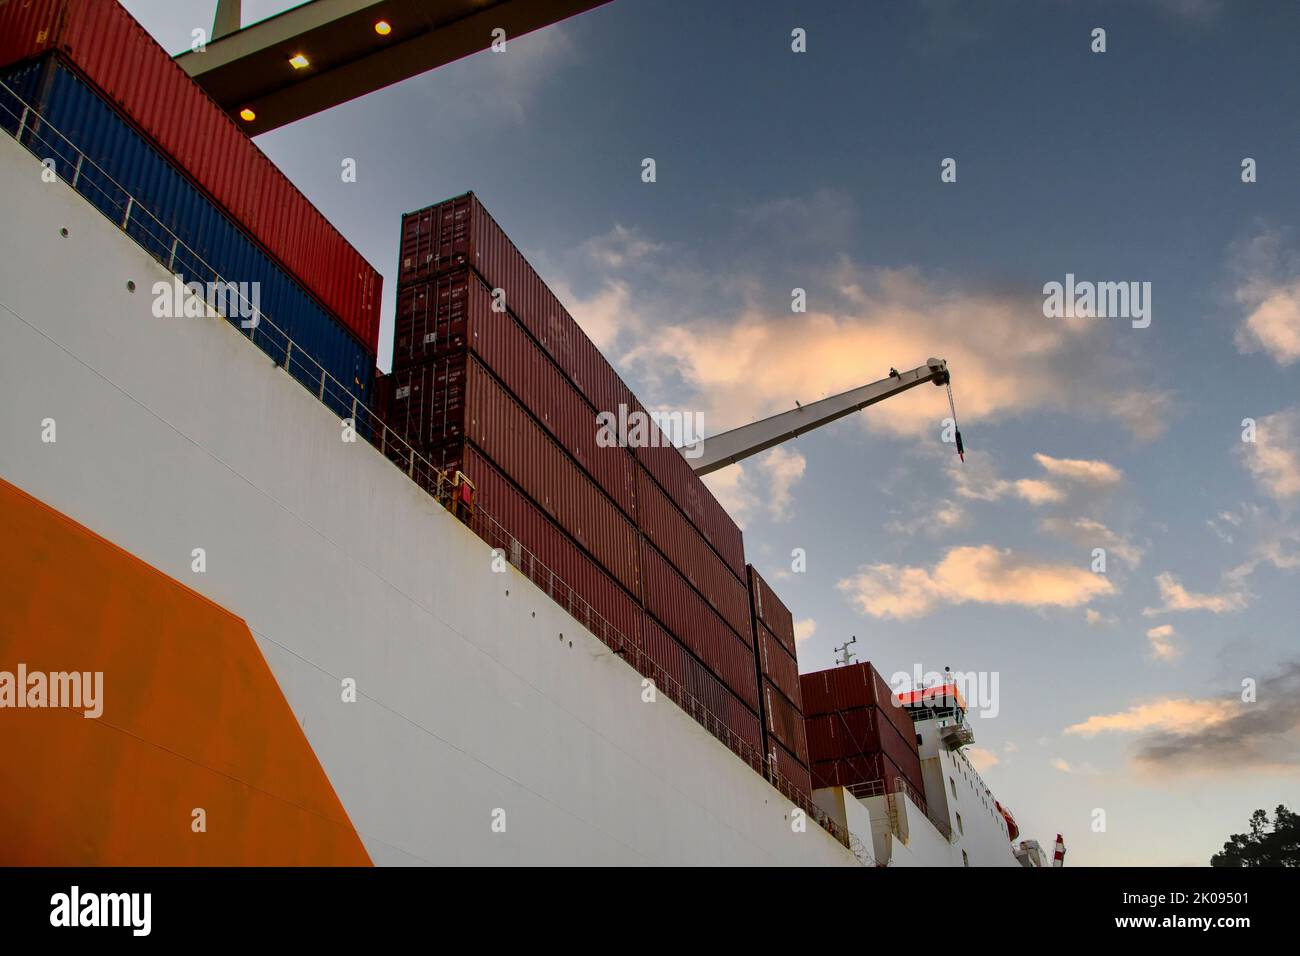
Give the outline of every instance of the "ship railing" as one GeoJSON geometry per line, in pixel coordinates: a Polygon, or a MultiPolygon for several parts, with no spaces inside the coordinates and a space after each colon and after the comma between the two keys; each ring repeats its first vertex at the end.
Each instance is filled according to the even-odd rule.
{"type": "Polygon", "coordinates": [[[644,677],[652,681],[657,692],[661,692],[764,778],[791,803],[845,846],[851,848],[856,838],[813,801],[811,797],[781,773],[759,747],[735,733],[729,725],[671,675],[636,642],[630,639],[521,544],[515,536],[484,509],[479,508],[467,519],[471,529],[586,628],[644,677]]]}
{"type": "Polygon", "coordinates": [[[233,302],[239,314],[226,317],[252,342],[316,398],[340,416],[356,436],[370,441],[414,481],[442,501],[450,491],[450,477],[384,423],[357,393],[356,388],[345,385],[242,292],[243,286],[229,280],[170,229],[142,202],[116,180],[4,82],[0,80],[0,124],[41,161],[54,160],[49,170],[89,200],[91,204],[184,283],[198,283],[206,289],[220,283],[227,305],[233,302]]]}
{"type": "MultiPolygon", "coordinates": [[[[368,441],[413,481],[447,507],[452,505],[453,479],[394,431],[349,387],[340,381],[254,303],[243,296],[237,283],[231,282],[164,224],[162,220],[4,82],[0,80],[0,124],[39,160],[55,159],[49,170],[88,199],[102,214],[185,283],[220,283],[236,297],[242,314],[255,315],[256,321],[237,322],[241,332],[305,389],[341,417],[344,428],[350,426],[355,437],[368,441]]],[[[486,542],[508,554],[528,557],[513,564],[581,623],[765,779],[787,799],[847,848],[856,839],[779,771],[757,746],[742,738],[646,653],[639,644],[628,639],[554,572],[526,549],[484,509],[479,506],[463,517],[486,542]]],[[[238,316],[225,317],[235,325],[238,316]]]]}

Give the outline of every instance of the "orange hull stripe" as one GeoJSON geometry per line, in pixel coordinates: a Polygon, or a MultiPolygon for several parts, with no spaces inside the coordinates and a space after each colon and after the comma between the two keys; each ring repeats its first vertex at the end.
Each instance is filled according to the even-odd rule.
{"type": "Polygon", "coordinates": [[[88,720],[80,709],[0,707],[0,865],[370,865],[370,859],[245,622],[8,483],[0,482],[0,670],[16,676],[20,663],[28,673],[102,672],[102,716],[88,720]],[[204,812],[206,832],[194,831],[196,808],[204,812]]]}

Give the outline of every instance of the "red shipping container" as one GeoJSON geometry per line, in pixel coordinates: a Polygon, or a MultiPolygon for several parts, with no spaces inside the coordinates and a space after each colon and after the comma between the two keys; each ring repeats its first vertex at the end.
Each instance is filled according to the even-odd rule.
{"type": "Polygon", "coordinates": [[[828,761],[884,753],[914,788],[924,790],[924,783],[915,736],[904,738],[891,723],[882,716],[879,708],[873,706],[809,717],[806,722],[810,759],[814,764],[828,761]]]}
{"type": "Polygon", "coordinates": [[[768,739],[769,755],[778,774],[791,784],[799,792],[810,798],[812,793],[812,779],[809,767],[799,762],[793,754],[773,738],[768,739]]]}
{"type": "MultiPolygon", "coordinates": [[[[681,452],[667,444],[667,440],[656,426],[651,426],[653,445],[638,444],[634,449],[635,456],[664,491],[741,580],[745,580],[743,537],[739,528],[693,470],[681,452]]],[[[645,415],[645,409],[633,398],[632,411],[645,415]]]]}
{"type": "Polygon", "coordinates": [[[649,541],[642,539],[642,574],[645,586],[645,606],[669,631],[701,660],[734,692],[757,713],[759,707],[756,666],[753,652],[666,561],[649,541]]]}
{"type": "Polygon", "coordinates": [[[638,537],[633,525],[547,434],[474,357],[463,355],[395,373],[393,424],[403,423],[405,439],[418,448],[426,448],[433,464],[446,469],[458,463],[467,439],[562,527],[633,595],[641,595],[638,537]],[[435,449],[433,442],[445,441],[435,449]]]}
{"type": "Polygon", "coordinates": [[[797,658],[797,648],[792,614],[754,567],[751,565],[747,567],[754,617],[766,625],[774,636],[779,640],[789,653],[797,658]]]}
{"type": "MultiPolygon", "coordinates": [[[[448,357],[449,351],[467,348],[488,367],[513,395],[631,519],[636,517],[635,462],[627,448],[600,446],[595,412],[511,315],[493,311],[490,291],[473,271],[461,268],[436,279],[411,286],[399,292],[394,369],[417,369],[436,356],[448,357]]],[[[457,437],[459,432],[450,432],[432,442],[457,437]]]]}
{"type": "Polygon", "coordinates": [[[735,576],[730,568],[712,549],[697,530],[667,498],[644,469],[637,466],[636,487],[639,527],[673,565],[704,597],[742,639],[750,633],[750,615],[747,589],[735,576]]]}
{"type": "MultiPolygon", "coordinates": [[[[392,363],[394,369],[407,368],[454,350],[468,347],[472,289],[468,270],[461,270],[426,282],[400,289],[397,296],[392,363]]],[[[476,310],[481,307],[477,301],[472,304],[476,310]]],[[[480,280],[478,286],[486,291],[480,280]]]]}
{"type": "Polygon", "coordinates": [[[769,680],[763,680],[763,701],[766,718],[766,731],[793,752],[796,757],[806,765],[810,762],[804,721],[804,717],[792,703],[786,699],[769,680]]]}
{"type": "Polygon", "coordinates": [[[460,266],[471,265],[492,289],[502,289],[502,301],[598,411],[618,412],[620,405],[630,409],[634,403],[630,392],[618,375],[472,192],[403,216],[400,254],[399,287],[427,279],[460,266]]]}
{"type": "Polygon", "coordinates": [[[915,731],[912,719],[890,687],[868,661],[801,675],[802,700],[805,713],[809,716],[870,706],[878,707],[881,713],[904,738],[914,739],[915,731]]]}
{"type": "Polygon", "coordinates": [[[758,621],[756,630],[758,663],[762,675],[768,677],[795,706],[797,710],[802,710],[800,679],[797,662],[773,636],[764,624],[758,621]]]}
{"type": "Polygon", "coordinates": [[[569,611],[583,625],[614,647],[618,646],[602,626],[602,620],[632,646],[639,648],[642,612],[639,606],[618,584],[568,538],[555,523],[538,509],[498,470],[484,456],[468,448],[460,467],[476,485],[476,506],[486,511],[503,532],[504,536],[494,534],[490,523],[476,521],[472,527],[486,530],[485,540],[502,550],[506,559],[569,611]],[[576,604],[569,599],[570,588],[585,604],[576,604]]]}
{"type": "Polygon", "coordinates": [[[761,728],[757,715],[724,686],[687,649],[647,613],[643,619],[643,636],[646,654],[654,666],[648,676],[655,680],[656,685],[691,713],[690,703],[682,699],[682,692],[694,698],[710,714],[726,725],[751,751],[750,757],[758,757],[762,751],[761,728]]]}
{"type": "Polygon", "coordinates": [[[0,67],[55,50],[126,115],[214,201],[226,210],[283,268],[291,274],[373,354],[377,351],[382,277],[235,124],[115,0],[33,0],[0,5],[0,67]]]}

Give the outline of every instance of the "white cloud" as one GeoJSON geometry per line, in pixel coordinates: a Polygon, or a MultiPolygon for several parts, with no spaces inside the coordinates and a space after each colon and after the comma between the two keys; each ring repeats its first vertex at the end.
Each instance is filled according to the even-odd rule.
{"type": "Polygon", "coordinates": [[[806,461],[802,453],[778,446],[745,463],[730,466],[703,476],[702,480],[735,521],[743,528],[755,514],[764,513],[774,521],[785,521],[791,517],[794,500],[793,489],[802,478],[806,469],[806,461]]]}
{"type": "Polygon", "coordinates": [[[1118,624],[1118,617],[1111,615],[1104,615],[1099,611],[1089,607],[1085,612],[1085,619],[1087,624],[1092,627],[1113,626],[1118,624]]]}
{"type": "Polygon", "coordinates": [[[1063,500],[1066,496],[1063,490],[1047,481],[1035,479],[1019,479],[1013,483],[1014,492],[1021,498],[1034,506],[1050,503],[1057,503],[1063,500]]]}
{"type": "Polygon", "coordinates": [[[1238,451],[1242,461],[1262,491],[1279,500],[1300,496],[1300,406],[1284,410],[1260,417],[1256,423],[1255,443],[1242,442],[1238,451]]]}
{"type": "Polygon", "coordinates": [[[1156,659],[1162,661],[1170,661],[1180,656],[1181,652],[1173,643],[1172,639],[1176,632],[1172,625],[1165,624],[1153,627],[1147,630],[1146,635],[1150,643],[1152,656],[1156,659]]]}
{"type": "Polygon", "coordinates": [[[1109,555],[1113,555],[1131,569],[1138,567],[1144,554],[1143,549],[1127,538],[1113,531],[1100,522],[1090,518],[1080,518],[1048,517],[1039,522],[1040,531],[1065,539],[1078,546],[1090,550],[1096,547],[1103,547],[1109,555]]]}
{"type": "Polygon", "coordinates": [[[792,489],[802,478],[806,469],[806,460],[802,454],[778,445],[759,458],[759,469],[768,480],[769,490],[767,501],[767,510],[774,520],[786,520],[790,519],[793,500],[792,489]]]}
{"type": "Polygon", "coordinates": [[[642,261],[666,248],[664,244],[651,241],[643,237],[638,229],[626,227],[616,223],[612,229],[603,235],[588,239],[582,246],[583,250],[595,264],[610,270],[619,270],[642,261]]]}
{"type": "Polygon", "coordinates": [[[1055,458],[1042,453],[1035,453],[1034,460],[1052,476],[1071,481],[1091,485],[1104,486],[1117,484],[1122,478],[1122,472],[1114,466],[1101,460],[1055,458]]]}
{"type": "Polygon", "coordinates": [[[753,510],[758,505],[758,498],[752,487],[753,483],[744,464],[738,464],[711,473],[702,477],[702,481],[738,526],[744,529],[753,510]]]}
{"type": "Polygon", "coordinates": [[[1246,607],[1249,602],[1247,595],[1241,590],[1231,590],[1218,594],[1192,592],[1187,590],[1174,575],[1168,572],[1161,572],[1156,578],[1163,604],[1158,607],[1148,607],[1143,610],[1144,616],[1153,616],[1171,612],[1204,610],[1216,614],[1232,612],[1246,607]]]}
{"type": "Polygon", "coordinates": [[[804,643],[814,635],[816,630],[816,623],[815,619],[809,618],[794,621],[794,634],[797,645],[804,643]]]}
{"type": "MultiPolygon", "coordinates": [[[[1116,361],[1097,322],[1043,319],[1037,294],[950,287],[910,270],[866,269],[842,259],[822,278],[814,273],[807,282],[811,297],[807,314],[789,313],[789,289],[768,289],[766,277],[736,273],[720,284],[717,272],[668,269],[661,275],[663,289],[644,289],[624,319],[630,331],[620,360],[648,391],[667,389],[686,393],[704,411],[714,433],[885,377],[890,366],[906,370],[939,351],[949,361],[962,424],[1021,416],[1030,410],[1059,409],[1088,418],[1111,418],[1131,428],[1132,414],[1113,407],[1114,397],[1133,388],[1136,371],[1116,361]],[[862,356],[880,356],[878,368],[863,366],[862,356]]],[[[938,440],[940,422],[949,414],[945,390],[924,386],[870,408],[860,418],[869,428],[906,437],[938,440]]],[[[1141,431],[1148,435],[1164,427],[1143,422],[1141,431]]]]}
{"type": "Polygon", "coordinates": [[[971,746],[964,749],[964,753],[979,772],[983,773],[1000,763],[1000,759],[994,752],[978,746],[971,746]]]}
{"type": "Polygon", "coordinates": [[[839,581],[837,587],[865,614],[871,617],[905,619],[923,616],[941,604],[978,603],[1027,607],[1077,607],[1097,597],[1114,593],[1114,586],[1105,578],[1076,565],[1038,561],[987,545],[953,547],[933,569],[885,564],[862,566],[856,575],[839,581]]]}
{"type": "Polygon", "coordinates": [[[964,465],[949,461],[947,468],[954,485],[954,493],[961,498],[990,502],[1013,495],[1035,507],[1063,502],[1069,494],[1061,483],[1082,486],[1091,490],[1112,486],[1121,480],[1123,472],[1102,460],[1058,459],[1038,452],[1033,458],[1052,480],[1028,477],[1012,480],[1001,478],[990,455],[981,451],[968,452],[964,465]]]}
{"type": "Polygon", "coordinates": [[[557,295],[567,306],[579,326],[602,352],[611,350],[620,336],[628,327],[628,309],[631,296],[628,285],[623,281],[609,280],[592,296],[585,298],[576,296],[565,280],[557,279],[550,283],[557,295]]]}
{"type": "Polygon", "coordinates": [[[1051,760],[1051,766],[1062,773],[1076,775],[1094,775],[1099,772],[1089,764],[1085,764],[1076,766],[1072,765],[1063,758],[1058,757],[1051,760]]]}
{"type": "Polygon", "coordinates": [[[1133,388],[1121,390],[1102,401],[1107,415],[1124,425],[1137,440],[1148,441],[1160,437],[1166,430],[1174,412],[1174,395],[1164,390],[1133,388]]]}
{"type": "Polygon", "coordinates": [[[1079,723],[1066,727],[1064,733],[1090,737],[1102,733],[1141,733],[1151,731],[1171,731],[1186,734],[1210,727],[1233,717],[1239,710],[1240,705],[1231,700],[1213,699],[1162,698],[1150,702],[1135,705],[1124,711],[1103,715],[1094,715],[1079,723]]]}
{"type": "Polygon", "coordinates": [[[1300,360],[1300,279],[1286,284],[1276,285],[1264,282],[1256,282],[1238,292],[1238,300],[1247,303],[1250,311],[1237,329],[1235,340],[1238,349],[1245,353],[1264,351],[1279,365],[1286,367],[1300,360]]]}

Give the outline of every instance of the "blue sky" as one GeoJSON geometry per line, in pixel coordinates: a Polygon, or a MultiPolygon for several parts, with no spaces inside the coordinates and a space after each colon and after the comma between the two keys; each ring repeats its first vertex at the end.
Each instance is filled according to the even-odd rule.
{"type": "MultiPolygon", "coordinates": [[[[949,360],[968,462],[939,440],[944,393],[927,386],[718,475],[710,483],[745,527],[747,550],[804,624],[801,669],[823,669],[846,638],[883,672],[953,669],[999,674],[999,715],[976,721],[977,763],[1030,837],[1065,835],[1071,864],[1202,864],[1257,808],[1299,802],[1300,730],[1297,571],[1300,566],[1300,177],[1299,9],[1292,3],[1136,0],[1129,2],[704,3],[616,0],[611,5],[260,138],[258,143],[386,276],[385,342],[390,336],[400,213],[473,188],[648,404],[704,411],[707,431],[719,430],[943,356],[949,360]],[[1069,273],[1086,280],[1151,282],[1152,325],[1139,330],[1123,318],[1046,319],[1041,288],[1069,273]],[[808,312],[790,312],[793,287],[807,289],[808,312]],[[790,51],[792,28],[807,30],[807,53],[790,51]],[[1091,571],[1092,548],[1107,548],[1106,574],[1091,571]],[[1257,160],[1258,182],[1241,182],[1242,158],[1257,160]],[[358,182],[341,182],[342,159],[357,160],[358,182]],[[957,182],[940,182],[940,162],[957,160],[957,182]],[[1093,28],[1106,29],[1107,52],[1090,52],[1093,28]],[[656,159],[657,182],[641,182],[642,158],[656,159]],[[807,572],[790,572],[793,548],[807,552],[807,572]],[[1242,680],[1257,681],[1257,700],[1242,703],[1242,680]],[[1257,421],[1256,442],[1242,442],[1244,418],[1257,421]]],[[[129,0],[125,5],[173,52],[211,18],[210,0],[129,0]]],[[[245,2],[247,21],[291,4],[245,2]]]]}

